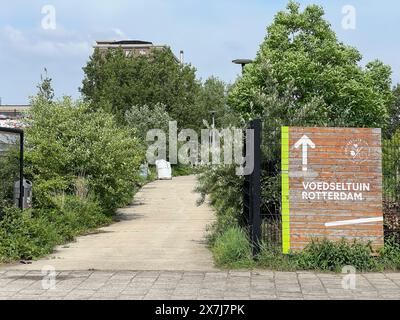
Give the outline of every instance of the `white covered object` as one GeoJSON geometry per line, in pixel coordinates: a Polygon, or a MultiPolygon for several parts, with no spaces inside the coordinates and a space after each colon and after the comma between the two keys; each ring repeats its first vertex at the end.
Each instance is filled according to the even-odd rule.
{"type": "Polygon", "coordinates": [[[172,179],[172,172],[170,163],[165,160],[161,159],[162,160],[157,160],[155,163],[157,170],[158,179],[161,180],[168,180],[172,179]]]}

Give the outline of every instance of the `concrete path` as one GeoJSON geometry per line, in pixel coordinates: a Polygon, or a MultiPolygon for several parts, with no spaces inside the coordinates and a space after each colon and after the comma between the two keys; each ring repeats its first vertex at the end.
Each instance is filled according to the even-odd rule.
{"type": "Polygon", "coordinates": [[[255,299],[260,300],[272,299],[299,300],[333,299],[337,300],[358,299],[400,299],[400,273],[388,273],[384,274],[376,273],[356,275],[355,289],[347,290],[342,287],[343,274],[303,272],[237,271],[199,272],[187,271],[120,271],[116,272],[86,271],[58,272],[53,280],[44,278],[40,271],[0,271],[0,300],[18,300],[22,299],[39,300],[46,299],[57,300],[64,299],[68,300],[87,299],[98,300],[103,299],[144,300],[194,300],[198,299],[211,300],[220,300],[224,299],[241,300],[255,299]]]}
{"type": "Polygon", "coordinates": [[[104,228],[100,229],[98,233],[78,238],[76,242],[57,248],[53,255],[29,265],[10,265],[5,268],[11,270],[40,270],[45,266],[52,266],[57,270],[172,270],[208,271],[214,269],[212,256],[205,243],[206,226],[213,221],[213,211],[206,203],[197,208],[196,201],[200,195],[193,192],[197,179],[193,176],[187,177],[177,177],[170,181],[156,181],[145,186],[136,196],[132,205],[119,211],[118,218],[120,222],[104,228]]]}

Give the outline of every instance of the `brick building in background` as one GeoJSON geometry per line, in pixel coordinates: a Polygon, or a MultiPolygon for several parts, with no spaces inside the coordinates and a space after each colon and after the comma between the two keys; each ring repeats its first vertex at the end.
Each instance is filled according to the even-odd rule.
{"type": "Polygon", "coordinates": [[[19,119],[24,117],[24,113],[29,110],[31,106],[29,105],[0,105],[0,120],[9,119],[19,119]]]}
{"type": "MultiPolygon", "coordinates": [[[[100,52],[104,52],[109,49],[118,48],[122,48],[126,56],[133,55],[145,55],[149,54],[151,50],[167,50],[170,46],[162,45],[155,45],[151,42],[138,40],[122,40],[118,41],[96,41],[94,48],[100,49],[100,52]]],[[[183,51],[180,51],[180,56],[179,60],[174,54],[174,57],[178,63],[183,63],[183,51]]]]}

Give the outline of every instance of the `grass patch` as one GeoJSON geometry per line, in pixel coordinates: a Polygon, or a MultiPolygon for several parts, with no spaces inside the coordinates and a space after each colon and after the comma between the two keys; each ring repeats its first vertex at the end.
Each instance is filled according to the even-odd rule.
{"type": "Polygon", "coordinates": [[[60,237],[55,226],[49,223],[49,221],[43,217],[31,218],[29,212],[21,212],[20,210],[8,208],[4,210],[2,218],[0,222],[0,263],[11,262],[17,260],[30,260],[43,255],[50,253],[55,245],[60,242],[60,237]]]}
{"type": "Polygon", "coordinates": [[[325,239],[311,241],[302,252],[293,252],[286,255],[281,253],[281,249],[262,244],[260,253],[254,260],[251,253],[251,247],[246,232],[237,227],[230,227],[226,231],[219,234],[211,244],[213,254],[216,265],[220,267],[237,269],[242,268],[262,268],[280,271],[286,271],[307,270],[327,272],[341,272],[344,266],[352,266],[359,272],[378,272],[386,270],[400,270],[400,244],[394,240],[388,240],[383,248],[377,252],[374,252],[370,243],[365,243],[358,241],[348,241],[345,239],[335,242],[325,239]]]}
{"type": "Polygon", "coordinates": [[[286,255],[282,254],[280,250],[274,247],[269,246],[262,243],[261,247],[261,251],[257,259],[257,267],[274,270],[279,271],[295,271],[298,269],[297,264],[292,255],[286,255]]]}
{"type": "Polygon", "coordinates": [[[62,201],[58,198],[59,205],[54,209],[36,209],[28,211],[22,211],[16,208],[6,208],[0,220],[0,263],[6,263],[19,260],[34,260],[52,252],[54,247],[73,240],[76,236],[88,233],[100,227],[112,223],[112,218],[104,213],[98,202],[91,199],[81,199],[75,196],[65,196],[62,201]]]}
{"type": "Polygon", "coordinates": [[[386,240],[385,245],[383,249],[381,249],[379,259],[379,265],[384,267],[387,270],[397,271],[400,270],[400,244],[398,241],[398,237],[394,236],[386,240]]]}
{"type": "Polygon", "coordinates": [[[198,173],[199,169],[190,165],[185,165],[179,164],[177,165],[172,165],[171,170],[172,168],[172,176],[175,177],[192,175],[198,173]]]}
{"type": "Polygon", "coordinates": [[[252,267],[254,263],[252,259],[251,252],[251,248],[250,243],[245,232],[241,228],[233,227],[228,229],[217,237],[214,244],[212,248],[213,255],[217,266],[224,267],[243,268],[252,267]]]}
{"type": "Polygon", "coordinates": [[[308,270],[333,271],[340,272],[344,266],[350,265],[354,267],[359,271],[374,271],[379,268],[377,259],[372,256],[373,251],[370,243],[364,243],[357,241],[350,242],[344,239],[335,242],[325,239],[321,240],[314,240],[309,243],[302,252],[294,255],[297,265],[299,269],[308,270]]]}

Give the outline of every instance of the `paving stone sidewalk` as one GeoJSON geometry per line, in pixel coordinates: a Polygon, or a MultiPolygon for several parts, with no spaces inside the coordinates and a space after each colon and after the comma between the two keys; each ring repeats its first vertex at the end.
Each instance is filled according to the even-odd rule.
{"type": "Polygon", "coordinates": [[[348,299],[400,299],[400,273],[382,273],[360,274],[356,276],[356,290],[346,290],[342,288],[342,274],[301,272],[243,271],[219,271],[215,272],[183,271],[179,272],[171,271],[118,271],[114,272],[98,271],[64,271],[56,273],[55,287],[47,289],[51,282],[38,271],[20,271],[0,271],[0,300],[17,300],[21,299],[38,300],[73,300],[82,299],[101,300],[105,299],[132,300],[196,300],[200,299],[217,300],[227,299],[242,300],[255,299],[259,300],[282,299],[333,299],[337,300],[348,299]]]}

